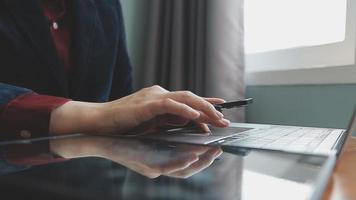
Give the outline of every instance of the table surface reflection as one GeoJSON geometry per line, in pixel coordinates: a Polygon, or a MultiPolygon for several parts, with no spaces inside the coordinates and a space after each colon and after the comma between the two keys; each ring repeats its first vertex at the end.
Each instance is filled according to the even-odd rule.
{"type": "MultiPolygon", "coordinates": [[[[0,195],[15,199],[165,199],[217,199],[221,200],[244,199],[309,199],[315,190],[317,182],[320,182],[320,173],[330,159],[322,156],[309,156],[271,151],[235,149],[222,149],[216,147],[176,144],[168,144],[111,137],[85,136],[54,140],[67,146],[80,145],[84,142],[94,145],[99,141],[104,145],[105,157],[91,157],[71,159],[67,161],[37,166],[0,176],[0,195]]],[[[38,145],[42,142],[34,142],[26,145],[38,145]]],[[[7,145],[3,148],[11,147],[7,145]]]]}

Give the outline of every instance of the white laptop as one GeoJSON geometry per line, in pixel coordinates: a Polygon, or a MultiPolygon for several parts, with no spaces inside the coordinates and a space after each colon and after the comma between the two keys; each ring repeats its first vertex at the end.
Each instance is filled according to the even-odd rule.
{"type": "Polygon", "coordinates": [[[339,155],[346,140],[356,128],[356,108],[351,119],[347,130],[342,129],[324,128],[289,126],[259,124],[237,123],[231,123],[230,128],[219,128],[211,127],[211,133],[208,135],[202,135],[200,131],[194,127],[189,127],[169,129],[160,132],[141,135],[131,135],[131,137],[138,137],[144,139],[166,141],[164,142],[182,143],[202,145],[215,145],[222,146],[226,148],[255,149],[263,149],[283,151],[297,153],[314,154],[325,155],[334,154],[339,155]]]}

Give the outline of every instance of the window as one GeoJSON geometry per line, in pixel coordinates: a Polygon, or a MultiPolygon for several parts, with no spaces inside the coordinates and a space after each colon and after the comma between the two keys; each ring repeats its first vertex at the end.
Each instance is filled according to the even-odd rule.
{"type": "Polygon", "coordinates": [[[345,0],[259,0],[248,0],[245,4],[245,30],[246,36],[245,40],[246,52],[247,54],[307,46],[322,45],[344,41],[346,28],[346,9],[347,1],[345,0]]]}
{"type": "Polygon", "coordinates": [[[245,41],[246,63],[246,70],[249,75],[247,79],[254,73],[265,72],[277,72],[295,70],[313,70],[323,68],[353,66],[355,63],[355,11],[356,2],[351,0],[249,0],[245,2],[245,41]]]}

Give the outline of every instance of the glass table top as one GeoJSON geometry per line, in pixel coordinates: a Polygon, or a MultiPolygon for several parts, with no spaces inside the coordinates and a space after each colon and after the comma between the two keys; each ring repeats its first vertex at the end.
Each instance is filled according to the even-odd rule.
{"type": "MultiPolygon", "coordinates": [[[[76,154],[77,158],[29,167],[3,161],[0,165],[0,194],[13,199],[168,199],[190,200],[195,199],[229,200],[238,199],[246,200],[253,199],[318,199],[327,180],[326,168],[330,165],[331,157],[294,154],[275,151],[237,149],[220,147],[165,143],[112,137],[86,136],[79,136],[61,139],[51,140],[50,145],[66,149],[61,156],[76,154]],[[85,156],[81,156],[80,152],[86,152],[85,156]],[[93,156],[87,157],[89,152],[93,156]]],[[[48,144],[48,140],[24,144],[1,145],[2,153],[25,145],[31,149],[48,144]]]]}

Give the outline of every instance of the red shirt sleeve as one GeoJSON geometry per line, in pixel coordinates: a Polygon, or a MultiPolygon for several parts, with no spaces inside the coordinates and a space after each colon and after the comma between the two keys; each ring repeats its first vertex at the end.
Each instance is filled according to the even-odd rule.
{"type": "MultiPolygon", "coordinates": [[[[51,111],[69,101],[69,99],[58,97],[49,96],[36,94],[37,93],[32,93],[19,96],[4,106],[0,111],[1,114],[0,119],[0,139],[3,141],[10,140],[27,139],[50,136],[49,126],[51,111]]],[[[17,164],[35,165],[49,163],[55,161],[56,156],[51,154],[49,148],[49,141],[33,144],[28,144],[10,145],[5,148],[5,154],[6,160],[12,163],[17,164]]]]}

